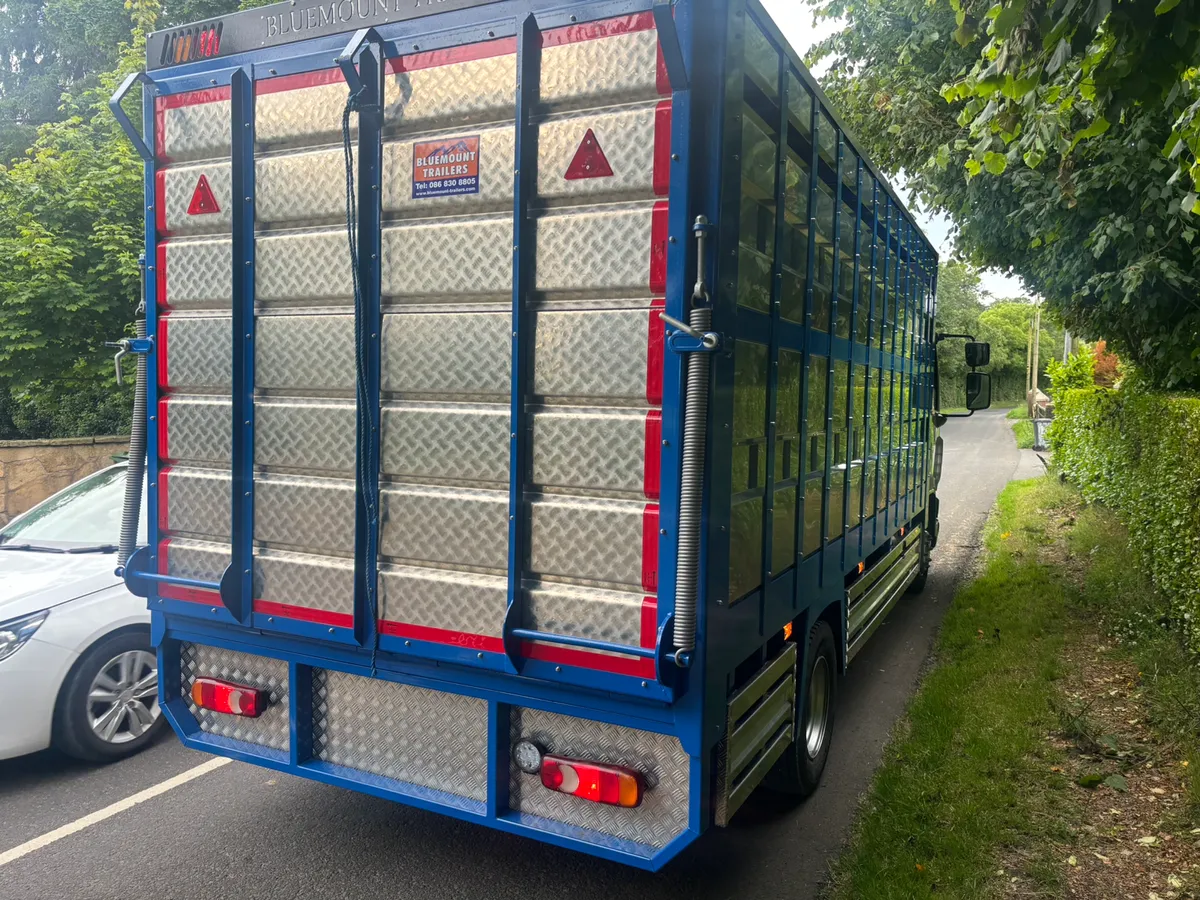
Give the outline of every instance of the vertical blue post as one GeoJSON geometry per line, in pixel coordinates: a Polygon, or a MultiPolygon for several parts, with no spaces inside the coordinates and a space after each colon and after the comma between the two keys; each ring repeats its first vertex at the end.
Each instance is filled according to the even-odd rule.
{"type": "Polygon", "coordinates": [[[487,783],[486,814],[489,819],[495,819],[506,811],[509,805],[510,777],[510,705],[492,699],[488,704],[488,730],[487,783]]]}
{"type": "MultiPolygon", "coordinates": [[[[857,335],[861,301],[860,290],[862,199],[861,195],[863,164],[859,155],[856,159],[854,233],[853,246],[854,259],[852,285],[852,302],[850,322],[850,363],[848,369],[847,396],[847,455],[846,482],[844,491],[843,534],[845,541],[849,541],[852,485],[854,481],[853,466],[857,447],[855,439],[857,430],[855,426],[861,414],[855,402],[857,371],[854,346],[857,335]]],[[[858,547],[851,553],[844,543],[843,558],[845,563],[858,554],[858,547]]],[[[860,486],[859,508],[859,539],[861,548],[861,512],[862,492],[860,486]]],[[[839,184],[839,198],[843,188],[839,184]]],[[[860,472],[860,485],[864,473],[860,472]]]]}
{"type": "Polygon", "coordinates": [[[805,339],[801,391],[801,430],[800,465],[798,473],[797,516],[797,569],[795,605],[799,608],[799,593],[801,589],[799,574],[799,563],[804,557],[804,536],[807,517],[806,502],[809,467],[809,447],[810,437],[808,425],[811,354],[810,340],[814,327],[814,286],[816,255],[817,199],[819,171],[819,100],[810,94],[810,129],[809,190],[807,214],[808,230],[805,271],[805,339]]]}
{"type": "MultiPolygon", "coordinates": [[[[833,196],[834,208],[832,242],[832,254],[830,328],[826,406],[826,447],[824,495],[822,511],[822,549],[821,582],[823,586],[827,574],[829,533],[830,497],[832,483],[837,474],[833,471],[834,459],[833,406],[836,389],[836,376],[835,345],[839,299],[838,293],[840,285],[840,260],[841,188],[843,172],[845,141],[839,130],[837,136],[837,161],[834,176],[833,196]]],[[[838,571],[835,576],[839,583],[842,577],[840,557],[838,571]]],[[[840,552],[844,555],[844,546],[840,552]]]]}
{"type": "Polygon", "coordinates": [[[525,409],[533,327],[525,305],[536,284],[535,222],[531,218],[530,207],[537,190],[538,133],[532,118],[540,91],[541,35],[535,16],[529,13],[521,22],[518,33],[514,179],[511,350],[510,460],[507,611],[505,622],[506,669],[516,671],[518,643],[510,634],[512,629],[523,627],[521,596],[525,554],[526,512],[523,494],[529,438],[525,409]]]}
{"type": "MultiPolygon", "coordinates": [[[[158,244],[155,206],[161,200],[156,191],[156,158],[152,155],[144,159],[144,197],[149,198],[144,211],[144,251],[146,264],[143,295],[147,336],[154,341],[153,348],[146,362],[147,428],[145,481],[148,486],[146,503],[147,527],[151,568],[156,571],[158,566],[157,554],[160,541],[158,487],[160,456],[158,425],[159,402],[158,355],[162,350],[158,345],[158,244]]],[[[144,142],[151,155],[157,146],[155,103],[156,88],[149,82],[143,82],[142,109],[144,142]]],[[[151,581],[148,602],[153,606],[159,590],[158,584],[151,581]]]]}
{"type": "Polygon", "coordinates": [[[255,160],[255,102],[252,69],[246,65],[234,72],[231,79],[232,201],[232,445],[231,449],[232,491],[231,564],[221,582],[221,600],[233,617],[243,623],[249,623],[253,599],[255,319],[255,160]]]}
{"type": "Polygon", "coordinates": [[[878,442],[879,424],[879,369],[873,365],[876,358],[874,342],[878,312],[875,300],[876,296],[875,287],[879,266],[878,254],[879,190],[878,181],[871,176],[872,205],[869,294],[867,355],[867,386],[864,392],[864,398],[868,405],[864,455],[863,496],[864,529],[868,516],[873,524],[870,539],[864,535],[864,543],[873,549],[877,541],[878,442]],[[866,488],[868,470],[873,470],[872,489],[869,497],[866,488]],[[869,392],[872,385],[875,389],[875,403],[871,405],[869,392]]]}
{"type": "Polygon", "coordinates": [[[362,89],[358,105],[357,199],[358,203],[357,240],[358,256],[359,306],[355,311],[355,341],[364,370],[356,381],[356,509],[354,607],[355,639],[365,646],[376,646],[378,619],[379,478],[380,428],[381,287],[382,145],[383,52],[379,41],[365,42],[359,58],[358,71],[362,89]]]}
{"type": "MultiPolygon", "coordinates": [[[[763,535],[762,584],[760,616],[765,616],[767,589],[773,576],[778,574],[773,566],[774,532],[774,508],[776,500],[776,436],[778,432],[778,394],[780,350],[779,331],[783,277],[783,244],[786,232],[785,204],[786,200],[786,173],[788,118],[788,61],[785,54],[780,53],[777,62],[777,93],[779,108],[776,121],[777,141],[775,167],[775,228],[770,315],[771,326],[768,350],[769,367],[768,371],[766,473],[766,496],[763,509],[763,535]]],[[[760,626],[765,629],[765,621],[760,621],[760,626]]]]}

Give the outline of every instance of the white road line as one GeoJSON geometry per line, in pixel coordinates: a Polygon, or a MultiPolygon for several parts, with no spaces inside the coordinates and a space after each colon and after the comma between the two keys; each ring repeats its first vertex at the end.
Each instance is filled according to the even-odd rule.
{"type": "Polygon", "coordinates": [[[31,853],[107,819],[146,801],[191,781],[230,763],[232,759],[216,757],[155,785],[26,842],[0,854],[0,868],[31,853]]]}

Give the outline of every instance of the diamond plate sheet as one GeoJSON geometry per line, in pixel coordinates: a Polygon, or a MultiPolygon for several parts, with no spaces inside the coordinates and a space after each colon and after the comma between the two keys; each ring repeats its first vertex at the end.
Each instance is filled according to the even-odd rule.
{"type": "Polygon", "coordinates": [[[256,338],[255,385],[261,389],[311,390],[353,392],[355,386],[354,321],[351,315],[259,315],[256,320],[256,338]]]}
{"type": "Polygon", "coordinates": [[[167,168],[163,173],[165,196],[158,201],[165,203],[165,220],[167,231],[172,234],[196,234],[229,233],[231,229],[232,194],[231,189],[232,168],[229,160],[211,162],[194,166],[167,168]],[[193,215],[187,213],[202,175],[207,181],[218,207],[218,212],[193,215]]]}
{"type": "Polygon", "coordinates": [[[297,476],[273,475],[255,478],[255,539],[310,551],[353,554],[355,529],[355,484],[353,480],[297,476]]]}
{"type": "MultiPolygon", "coordinates": [[[[383,210],[411,215],[419,211],[448,209],[454,212],[487,209],[511,209],[513,200],[513,162],[515,158],[515,127],[511,122],[505,126],[469,129],[470,133],[456,134],[447,137],[478,136],[480,141],[479,156],[479,193],[426,198],[413,198],[414,141],[386,142],[383,149],[383,210]]],[[[424,136],[422,142],[439,138],[424,136]]]]}
{"type": "Polygon", "coordinates": [[[515,53],[511,51],[504,55],[426,68],[414,68],[409,71],[395,71],[406,62],[391,63],[385,81],[385,127],[409,132],[437,127],[450,127],[475,122],[494,122],[513,118],[515,113],[516,71],[515,53]]]}
{"type": "MultiPolygon", "coordinates": [[[[255,102],[255,136],[260,147],[277,147],[283,145],[311,145],[342,140],[342,116],[348,94],[348,86],[337,70],[328,70],[329,83],[312,85],[285,90],[269,90],[274,86],[271,79],[260,82],[255,102]]],[[[352,113],[351,125],[356,134],[357,115],[352,113]]]]}
{"type": "MultiPolygon", "coordinates": [[[[506,216],[472,219],[424,221],[384,230],[382,240],[382,293],[391,298],[408,298],[453,299],[511,296],[513,227],[510,213],[506,216]]],[[[645,257],[649,260],[649,245],[647,241],[645,257]]]]}
{"type": "Polygon", "coordinates": [[[596,582],[627,585],[640,590],[643,582],[642,553],[644,503],[639,501],[605,500],[545,496],[531,504],[530,570],[537,573],[596,582]]]}
{"type": "Polygon", "coordinates": [[[385,406],[382,411],[382,472],[388,475],[459,481],[464,480],[507,484],[510,454],[510,409],[499,404],[439,406],[411,403],[385,406]]]}
{"type": "Polygon", "coordinates": [[[231,403],[219,398],[176,395],[167,400],[166,424],[167,444],[164,455],[169,460],[228,464],[231,456],[231,403]]]}
{"type": "Polygon", "coordinates": [[[646,30],[543,48],[541,63],[541,101],[553,108],[578,108],[613,105],[658,97],[658,43],[656,30],[646,30]]]}
{"type": "Polygon", "coordinates": [[[382,489],[381,553],[391,558],[504,571],[507,567],[508,549],[508,491],[440,488],[411,485],[396,485],[382,489]]]}
{"type": "Polygon", "coordinates": [[[607,641],[629,646],[640,646],[642,642],[642,616],[643,598],[641,594],[557,585],[544,585],[527,591],[524,618],[526,627],[541,631],[607,641]]]}
{"type": "Polygon", "coordinates": [[[511,741],[526,739],[536,742],[548,752],[570,758],[593,760],[626,766],[646,774],[647,789],[640,807],[628,809],[601,804],[546,789],[537,775],[528,775],[513,766],[510,772],[510,807],[520,811],[657,848],[663,847],[686,829],[690,799],[688,758],[677,738],[528,708],[513,707],[510,716],[511,741]]]}
{"type": "Polygon", "coordinates": [[[204,732],[281,751],[288,750],[290,729],[289,722],[288,669],[286,662],[229,650],[184,642],[180,644],[181,695],[204,732]],[[198,707],[191,701],[191,684],[196,677],[213,677],[269,692],[269,705],[259,717],[252,718],[220,713],[198,707]]]}
{"type": "Polygon", "coordinates": [[[646,465],[646,412],[591,410],[542,410],[533,415],[532,480],[536,485],[602,490],[643,491],[646,465]]]}
{"type": "Polygon", "coordinates": [[[354,471],[356,434],[355,407],[353,403],[315,400],[286,400],[273,399],[255,401],[255,460],[258,465],[325,471],[348,475],[354,471]]]}
{"type": "Polygon", "coordinates": [[[507,609],[507,578],[408,566],[382,566],[380,572],[381,619],[459,632],[500,637],[507,609]]]}
{"type": "Polygon", "coordinates": [[[228,470],[175,466],[160,474],[160,518],[165,504],[166,529],[173,534],[184,533],[228,542],[231,523],[231,482],[228,470]]]}
{"type": "Polygon", "coordinates": [[[228,310],[232,308],[232,251],[229,239],[209,240],[171,240],[162,245],[166,261],[166,305],[174,309],[207,309],[228,310]]]}
{"type": "Polygon", "coordinates": [[[385,314],[382,338],[382,390],[389,392],[416,394],[501,396],[506,403],[510,393],[511,361],[510,310],[493,312],[452,312],[385,314]]]}
{"type": "Polygon", "coordinates": [[[313,754],[318,760],[484,802],[487,794],[487,703],[479,699],[326,670],[313,670],[313,754]]]}
{"type": "MultiPolygon", "coordinates": [[[[346,198],[345,167],[343,150],[333,149],[258,158],[256,162],[256,226],[259,230],[298,223],[341,223],[344,230],[346,198]]],[[[343,248],[345,248],[345,235],[343,230],[343,248]]]]}
{"type": "Polygon", "coordinates": [[[654,198],[654,183],[657,104],[616,112],[592,113],[543,123],[539,129],[538,194],[544,199],[586,198],[633,199],[654,198]],[[582,144],[590,128],[613,171],[613,176],[568,180],[565,176],[582,144]]]}
{"type": "MultiPolygon", "coordinates": [[[[257,549],[254,555],[253,599],[349,615],[353,615],[353,561],[348,559],[325,557],[287,551],[257,549]]],[[[229,545],[172,538],[164,554],[169,574],[218,582],[230,560],[229,545]]]]}
{"type": "Polygon", "coordinates": [[[162,142],[165,159],[160,157],[160,163],[177,162],[206,158],[230,158],[231,149],[231,105],[228,99],[224,100],[163,109],[160,119],[163,136],[162,142]]]}
{"type": "Polygon", "coordinates": [[[340,230],[288,234],[261,237],[256,240],[256,298],[260,303],[310,301],[323,304],[335,302],[351,304],[353,299],[352,275],[345,226],[340,230]]]}
{"type": "Polygon", "coordinates": [[[536,286],[538,290],[549,292],[585,291],[592,295],[607,297],[649,296],[651,278],[650,267],[652,243],[652,205],[641,205],[636,207],[550,213],[539,219],[536,226],[537,244],[536,286]]]}
{"type": "Polygon", "coordinates": [[[546,397],[647,401],[647,362],[651,311],[646,309],[628,310],[598,310],[563,312],[539,311],[535,316],[535,340],[533,386],[534,394],[546,397]]]}

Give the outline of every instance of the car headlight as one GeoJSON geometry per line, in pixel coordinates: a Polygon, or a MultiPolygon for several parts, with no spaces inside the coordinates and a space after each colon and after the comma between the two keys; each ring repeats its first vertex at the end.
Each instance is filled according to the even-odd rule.
{"type": "Polygon", "coordinates": [[[0,662],[17,652],[33,635],[44,622],[49,614],[49,610],[44,610],[32,614],[0,623],[0,662]]]}

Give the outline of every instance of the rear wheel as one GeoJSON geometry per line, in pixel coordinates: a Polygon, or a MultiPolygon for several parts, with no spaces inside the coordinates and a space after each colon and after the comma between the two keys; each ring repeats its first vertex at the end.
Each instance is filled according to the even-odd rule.
{"type": "Polygon", "coordinates": [[[56,748],[67,755],[89,761],[106,762],[124,758],[144,748],[164,727],[158,701],[158,675],[156,658],[145,632],[125,631],[103,638],[85,652],[64,683],[58,701],[53,741],[56,748]]]}
{"type": "Polygon", "coordinates": [[[766,785],[777,792],[802,797],[812,794],[818,786],[827,761],[834,726],[838,679],[837,654],[833,632],[827,622],[820,620],[809,631],[803,664],[806,668],[797,699],[793,741],[776,764],[766,781],[766,785]]]}
{"type": "Polygon", "coordinates": [[[909,585],[906,592],[910,594],[920,594],[926,586],[931,565],[932,542],[926,530],[920,537],[920,559],[917,576],[909,585]]]}

